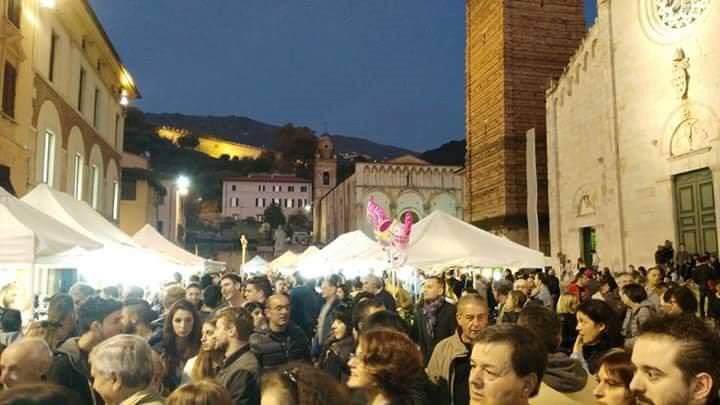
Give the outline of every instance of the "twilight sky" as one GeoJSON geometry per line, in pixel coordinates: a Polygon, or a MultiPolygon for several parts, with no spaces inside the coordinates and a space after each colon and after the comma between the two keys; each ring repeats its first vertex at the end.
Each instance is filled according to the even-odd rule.
{"type": "MultiPolygon", "coordinates": [[[[465,0],[89,0],[99,17],[144,97],[137,105],[147,112],[176,112],[201,115],[239,115],[274,124],[306,125],[320,132],[326,130],[421,151],[464,136],[464,88],[465,0]]],[[[586,0],[586,20],[594,19],[595,0],[586,0]]]]}

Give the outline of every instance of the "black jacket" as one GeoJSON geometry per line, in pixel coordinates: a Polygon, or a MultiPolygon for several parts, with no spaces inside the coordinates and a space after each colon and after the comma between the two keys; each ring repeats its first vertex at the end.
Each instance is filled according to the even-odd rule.
{"type": "Polygon", "coordinates": [[[708,282],[709,281],[716,279],[715,272],[713,268],[709,264],[703,263],[696,267],[692,278],[698,286],[699,289],[708,290],[710,289],[708,282]]]}
{"type": "Polygon", "coordinates": [[[298,287],[293,288],[289,291],[290,303],[290,319],[305,332],[306,336],[313,336],[317,323],[317,319],[323,304],[322,298],[314,289],[307,285],[303,285],[298,287]]]}
{"type": "Polygon", "coordinates": [[[446,301],[439,308],[437,314],[437,321],[434,328],[434,336],[428,335],[426,327],[426,318],[423,312],[423,303],[422,301],[416,306],[415,313],[415,321],[411,330],[411,336],[419,345],[423,355],[425,366],[427,364],[437,343],[453,334],[457,330],[456,310],[456,306],[446,301]]]}
{"type": "Polygon", "coordinates": [[[259,382],[259,364],[257,358],[250,350],[249,345],[246,345],[225,360],[215,379],[229,391],[234,405],[258,405],[260,401],[259,382]]]}
{"type": "Polygon", "coordinates": [[[88,360],[88,354],[81,351],[78,345],[79,337],[69,339],[59,347],[54,355],[53,361],[47,375],[49,381],[65,387],[77,393],[82,400],[81,405],[104,405],[104,402],[99,394],[92,389],[92,382],[90,372],[90,366],[88,360]]]}
{"type": "Polygon", "coordinates": [[[264,370],[276,368],[284,365],[291,361],[310,361],[310,343],[304,332],[297,326],[294,323],[290,322],[285,332],[281,333],[273,332],[269,330],[265,332],[253,333],[250,338],[250,347],[253,353],[256,355],[262,369],[264,370]]]}
{"type": "Polygon", "coordinates": [[[348,364],[349,360],[355,349],[355,343],[351,334],[340,340],[331,339],[322,354],[320,360],[319,367],[326,372],[331,375],[344,384],[347,380],[350,372],[348,364]]]}
{"type": "Polygon", "coordinates": [[[378,294],[376,294],[375,298],[384,305],[385,309],[392,312],[396,312],[396,302],[392,295],[386,290],[382,289],[378,294]]]}

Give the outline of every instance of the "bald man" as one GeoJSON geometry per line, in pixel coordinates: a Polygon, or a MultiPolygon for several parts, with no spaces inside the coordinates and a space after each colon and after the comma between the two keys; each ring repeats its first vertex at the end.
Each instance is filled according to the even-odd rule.
{"type": "Polygon", "coordinates": [[[266,303],[265,314],[268,320],[268,331],[251,334],[249,339],[251,349],[255,354],[264,370],[273,369],[285,365],[291,361],[297,361],[310,360],[310,343],[304,332],[289,319],[290,309],[290,302],[288,296],[281,294],[277,294],[269,297],[266,303]]]}
{"type": "Polygon", "coordinates": [[[26,337],[19,340],[7,347],[0,357],[0,381],[6,389],[17,385],[43,382],[52,362],[52,353],[48,345],[43,339],[26,337]]]}

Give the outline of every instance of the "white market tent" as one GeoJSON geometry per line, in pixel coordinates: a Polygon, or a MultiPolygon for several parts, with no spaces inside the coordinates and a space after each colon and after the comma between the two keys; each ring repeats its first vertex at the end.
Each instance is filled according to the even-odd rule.
{"type": "Polygon", "coordinates": [[[346,271],[351,268],[358,270],[351,273],[365,273],[357,269],[369,269],[372,267],[371,263],[378,263],[378,258],[366,260],[363,255],[377,246],[377,243],[369,238],[362,231],[358,230],[352,232],[346,233],[339,236],[329,244],[314,255],[304,258],[297,263],[297,268],[300,273],[307,277],[317,277],[341,271],[346,271]]]}
{"type": "MultiPolygon", "coordinates": [[[[544,255],[540,252],[526,247],[478,228],[441,211],[434,211],[412,227],[411,240],[408,248],[406,265],[427,269],[437,266],[448,266],[452,265],[484,267],[523,268],[543,268],[546,263],[544,255]]],[[[383,259],[387,256],[376,243],[372,248],[357,256],[366,258],[383,259]]]]}
{"type": "Polygon", "coordinates": [[[177,262],[187,266],[196,267],[203,267],[205,263],[205,259],[186,251],[168,240],[153,227],[147,223],[143,228],[138,231],[132,238],[136,243],[142,247],[162,254],[167,257],[172,259],[177,262]]]}
{"type": "Polygon", "coordinates": [[[269,264],[271,270],[276,271],[280,271],[284,273],[288,273],[288,270],[294,270],[299,260],[299,256],[292,251],[288,250],[269,264]]]}
{"type": "Polygon", "coordinates": [[[53,189],[44,184],[40,184],[21,199],[21,200],[42,212],[56,219],[76,231],[104,245],[121,244],[137,247],[138,245],[126,234],[83,201],[77,200],[68,194],[53,189]]]}
{"type": "Polygon", "coordinates": [[[96,249],[102,247],[102,245],[67,226],[9,194],[5,189],[0,188],[0,240],[0,267],[9,266],[30,266],[40,257],[52,255],[77,247],[88,249],[96,249]]]}
{"type": "Polygon", "coordinates": [[[298,262],[313,256],[320,252],[320,248],[319,250],[316,246],[309,246],[304,252],[300,254],[298,258],[298,262]]]}
{"type": "Polygon", "coordinates": [[[252,274],[264,272],[267,268],[268,264],[266,260],[259,256],[255,256],[249,261],[244,264],[241,269],[245,273],[252,273],[252,274]]]}

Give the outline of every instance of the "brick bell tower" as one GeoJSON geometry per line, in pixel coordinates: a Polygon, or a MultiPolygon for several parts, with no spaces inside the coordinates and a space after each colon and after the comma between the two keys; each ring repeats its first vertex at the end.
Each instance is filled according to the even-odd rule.
{"type": "Polygon", "coordinates": [[[540,249],[549,254],[549,231],[547,177],[545,92],[550,80],[560,75],[579,44],[585,32],[583,0],[466,0],[466,162],[465,219],[481,228],[505,235],[512,240],[522,244],[528,245],[526,158],[526,132],[534,128],[536,135],[536,147],[540,249]]]}

